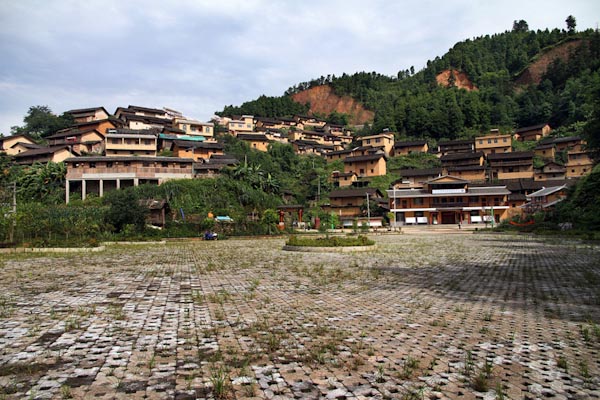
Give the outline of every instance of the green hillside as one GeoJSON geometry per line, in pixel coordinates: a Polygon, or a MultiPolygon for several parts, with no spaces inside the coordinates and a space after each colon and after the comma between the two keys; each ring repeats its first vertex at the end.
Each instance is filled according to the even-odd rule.
{"type": "Polygon", "coordinates": [[[251,113],[257,116],[288,116],[302,110],[303,105],[296,105],[289,99],[289,95],[323,84],[329,84],[338,95],[349,95],[359,100],[369,109],[375,111],[374,124],[361,133],[379,132],[386,128],[398,133],[398,137],[428,138],[436,140],[472,136],[495,126],[506,129],[549,122],[553,128],[563,127],[575,134],[591,113],[594,89],[600,87],[600,33],[590,30],[577,33],[557,29],[530,31],[525,21],[515,22],[513,30],[466,40],[458,43],[444,55],[428,61],[425,68],[417,72],[412,68],[399,71],[396,76],[387,76],[373,72],[362,72],[338,77],[331,75],[294,85],[281,98],[263,97],[237,107],[229,106],[218,114],[225,115],[251,113]],[[557,59],[547,65],[547,71],[537,84],[517,85],[520,74],[530,66],[535,64],[553,49],[575,41],[579,42],[567,56],[567,62],[557,59]],[[472,91],[438,85],[435,76],[449,69],[464,72],[478,89],[472,91]]]}

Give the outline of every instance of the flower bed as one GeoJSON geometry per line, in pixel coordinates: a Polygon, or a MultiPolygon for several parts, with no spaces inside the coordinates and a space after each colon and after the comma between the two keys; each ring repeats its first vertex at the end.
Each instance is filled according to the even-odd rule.
{"type": "Polygon", "coordinates": [[[291,236],[286,243],[286,246],[302,247],[345,247],[368,246],[376,245],[374,241],[369,239],[366,236],[360,235],[356,237],[345,237],[335,236],[319,237],[315,238],[311,237],[305,237],[291,236]]]}

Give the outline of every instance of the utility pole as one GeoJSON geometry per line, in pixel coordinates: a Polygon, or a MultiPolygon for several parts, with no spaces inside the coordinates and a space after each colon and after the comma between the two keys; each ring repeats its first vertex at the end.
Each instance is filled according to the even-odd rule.
{"type": "Polygon", "coordinates": [[[367,203],[368,221],[368,228],[369,230],[371,226],[370,215],[369,193],[368,192],[366,193],[367,203]]]}

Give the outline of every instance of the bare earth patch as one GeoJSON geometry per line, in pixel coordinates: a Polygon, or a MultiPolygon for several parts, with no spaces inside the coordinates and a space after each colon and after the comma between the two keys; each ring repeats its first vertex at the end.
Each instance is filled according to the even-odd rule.
{"type": "Polygon", "coordinates": [[[0,398],[151,398],[327,398],[332,399],[401,398],[600,398],[600,248],[576,242],[551,241],[522,236],[480,235],[415,235],[376,236],[377,250],[367,253],[292,253],[281,250],[285,239],[174,243],[165,245],[108,247],[105,252],[89,254],[0,254],[0,398]]]}

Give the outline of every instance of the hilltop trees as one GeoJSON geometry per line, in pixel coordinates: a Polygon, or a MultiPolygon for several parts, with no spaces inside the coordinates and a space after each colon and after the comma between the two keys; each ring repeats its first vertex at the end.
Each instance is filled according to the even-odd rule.
{"type": "Polygon", "coordinates": [[[70,115],[64,113],[60,116],[55,115],[49,107],[40,105],[30,107],[24,119],[25,125],[21,127],[17,126],[13,126],[11,129],[11,135],[20,134],[28,134],[33,137],[39,139],[49,136],[57,131],[68,127],[73,124],[73,120],[70,115]]]}

